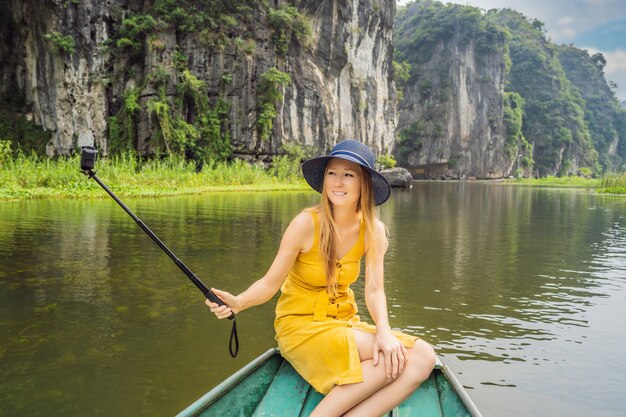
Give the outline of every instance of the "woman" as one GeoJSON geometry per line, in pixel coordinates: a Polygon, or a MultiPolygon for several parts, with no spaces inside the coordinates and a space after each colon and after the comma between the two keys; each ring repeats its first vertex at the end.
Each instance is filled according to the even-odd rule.
{"type": "Polygon", "coordinates": [[[389,324],[385,293],[383,260],[387,247],[386,228],[376,215],[375,207],[389,199],[391,188],[386,179],[374,169],[375,155],[370,149],[359,141],[347,140],[336,145],[329,156],[314,158],[304,162],[302,168],[304,176],[311,187],[321,193],[321,205],[306,209],[295,217],[285,231],[277,255],[267,273],[237,297],[225,291],[213,290],[227,305],[222,306],[206,301],[212,312],[220,319],[270,300],[280,288],[282,293],[277,304],[275,324],[276,336],[281,353],[314,388],[326,396],[310,416],[381,416],[406,399],[433,370],[435,355],[430,345],[415,337],[392,331],[389,324]],[[365,255],[365,299],[368,310],[376,326],[360,322],[353,293],[349,286],[359,277],[360,260],[365,255]]]}

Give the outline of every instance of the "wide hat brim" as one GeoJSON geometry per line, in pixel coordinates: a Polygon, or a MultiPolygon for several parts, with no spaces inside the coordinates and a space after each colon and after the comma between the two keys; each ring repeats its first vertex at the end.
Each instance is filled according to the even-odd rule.
{"type": "Polygon", "coordinates": [[[302,171],[305,179],[310,186],[315,190],[321,193],[322,189],[326,165],[331,158],[338,158],[347,160],[359,164],[369,172],[372,182],[372,188],[376,207],[388,200],[391,194],[391,185],[385,177],[377,171],[363,164],[358,160],[346,155],[336,155],[334,156],[326,156],[313,158],[306,161],[302,164],[302,171]]]}

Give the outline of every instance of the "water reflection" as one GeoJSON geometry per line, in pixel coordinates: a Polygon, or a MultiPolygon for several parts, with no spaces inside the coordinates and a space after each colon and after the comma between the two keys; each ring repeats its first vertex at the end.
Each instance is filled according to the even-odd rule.
{"type": "MultiPolygon", "coordinates": [[[[621,350],[626,338],[623,318],[626,312],[626,199],[599,196],[578,190],[555,190],[460,182],[456,183],[416,183],[411,190],[397,191],[381,212],[390,232],[386,285],[393,325],[428,340],[459,374],[485,415],[619,415],[626,406],[621,350]],[[593,374],[602,374],[604,391],[588,388],[590,394],[581,398],[579,382],[593,374]]],[[[264,350],[275,345],[272,326],[273,302],[241,314],[239,324],[243,350],[237,360],[227,359],[228,325],[210,318],[197,291],[171,261],[113,201],[103,200],[9,202],[0,204],[0,394],[0,415],[133,415],[140,413],[172,415],[264,350]]],[[[211,195],[125,201],[150,227],[205,283],[238,292],[264,273],[276,251],[283,230],[299,210],[318,201],[314,192],[288,193],[216,193],[211,195]]],[[[358,282],[354,289],[364,316],[363,287],[358,282]]]]}
{"type": "MultiPolygon", "coordinates": [[[[550,407],[562,408],[556,415],[620,415],[626,404],[626,396],[621,388],[614,388],[582,401],[568,392],[558,399],[535,398],[541,387],[552,382],[579,392],[576,382],[599,370],[595,369],[598,351],[587,351],[591,338],[608,339],[626,343],[626,332],[623,325],[626,270],[624,200],[593,195],[584,191],[546,190],[472,183],[442,184],[417,183],[410,192],[398,193],[384,216],[392,235],[387,277],[393,287],[393,308],[397,323],[407,331],[421,335],[435,345],[445,360],[458,368],[473,371],[471,378],[464,378],[469,388],[474,388],[480,408],[495,415],[554,415],[550,407]],[[561,378],[532,371],[533,367],[564,366],[557,374],[569,375],[561,378]],[[593,319],[606,301],[613,306],[610,313],[600,313],[604,321],[617,323],[606,328],[593,319]],[[503,401],[494,400],[494,396],[502,397],[502,388],[516,388],[515,394],[503,396],[503,401]],[[516,403],[520,407],[506,407],[505,403],[516,403]],[[569,405],[572,401],[580,406],[572,410],[569,405]],[[497,363],[512,367],[505,371],[497,363]],[[588,409],[580,404],[594,404],[588,409]],[[522,391],[528,398],[519,397],[522,391]]],[[[621,363],[618,347],[603,354],[621,363]]],[[[624,378],[608,371],[623,386],[624,378]]],[[[552,388],[555,396],[566,389],[552,388]]],[[[607,363],[602,373],[612,368],[607,363]]]]}
{"type": "MultiPolygon", "coordinates": [[[[619,230],[624,219],[619,211],[596,209],[594,199],[584,192],[560,192],[469,183],[447,184],[417,183],[412,191],[399,194],[384,216],[390,230],[392,240],[388,276],[398,294],[398,304],[407,307],[413,305],[425,310],[417,314],[430,325],[407,328],[426,332],[430,341],[441,348],[442,353],[463,351],[464,357],[499,360],[525,360],[523,354],[511,356],[510,352],[524,349],[507,349],[508,354],[498,355],[486,351],[479,345],[472,351],[467,350],[467,338],[502,340],[524,338],[539,340],[550,340],[556,337],[551,325],[587,327],[588,323],[581,314],[599,297],[606,296],[603,282],[591,265],[601,265],[619,276],[620,265],[607,265],[603,255],[596,253],[598,248],[619,247],[623,243],[607,240],[606,223],[619,230]],[[420,291],[415,291],[414,280],[421,281],[420,291]]],[[[620,235],[614,231],[610,234],[613,240],[620,235]]],[[[624,254],[613,251],[612,256],[624,254]]]]}

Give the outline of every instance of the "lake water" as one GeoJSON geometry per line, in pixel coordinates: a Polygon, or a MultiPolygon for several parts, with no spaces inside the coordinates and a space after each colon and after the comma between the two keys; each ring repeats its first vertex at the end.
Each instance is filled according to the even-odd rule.
{"type": "MultiPolygon", "coordinates": [[[[485,416],[624,416],[626,408],[626,366],[622,355],[626,341],[626,198],[594,194],[585,190],[535,188],[497,184],[452,182],[416,182],[411,190],[398,190],[380,212],[390,231],[390,244],[386,266],[386,286],[392,325],[432,342],[442,360],[453,369],[485,416]]],[[[272,325],[275,300],[239,315],[238,324],[242,347],[238,359],[230,359],[227,348],[230,322],[215,320],[203,303],[202,296],[170,260],[110,198],[91,200],[0,201],[0,416],[172,416],[248,362],[275,344],[272,325]]],[[[242,291],[268,268],[286,225],[301,208],[318,202],[315,192],[240,192],[124,201],[206,284],[236,292],[242,291]]],[[[364,317],[363,286],[359,281],[354,288],[364,317]]]]}

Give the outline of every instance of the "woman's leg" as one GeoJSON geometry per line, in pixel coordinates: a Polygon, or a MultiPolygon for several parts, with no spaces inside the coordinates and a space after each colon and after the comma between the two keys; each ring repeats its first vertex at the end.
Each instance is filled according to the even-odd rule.
{"type": "Polygon", "coordinates": [[[409,359],[402,374],[394,380],[377,391],[344,414],[344,417],[368,417],[366,416],[378,417],[391,410],[396,406],[409,397],[411,393],[417,389],[421,383],[427,379],[435,365],[436,359],[435,353],[430,345],[422,340],[417,340],[413,348],[407,349],[409,357],[409,359]]]}
{"type": "Polygon", "coordinates": [[[381,364],[374,366],[371,359],[361,362],[363,370],[364,381],[359,383],[340,385],[335,386],[323,399],[320,403],[308,417],[337,417],[342,415],[346,412],[378,391],[382,387],[390,382],[386,377],[384,370],[380,372],[381,364]]]}
{"type": "Polygon", "coordinates": [[[385,408],[390,404],[388,411],[403,400],[427,378],[434,365],[435,357],[432,348],[425,342],[418,340],[414,348],[408,349],[409,359],[402,374],[394,380],[386,378],[384,360],[379,360],[378,365],[374,366],[372,360],[372,347],[375,339],[375,335],[357,330],[353,330],[361,361],[364,381],[360,383],[348,384],[335,386],[310,415],[312,417],[325,417],[346,415],[363,416],[373,415],[377,417],[384,414],[385,410],[378,412],[381,408],[385,408]],[[382,391],[387,392],[380,401],[380,406],[371,401],[372,398],[379,397],[382,391]],[[386,390],[387,386],[395,388],[386,390]],[[363,403],[367,407],[360,407],[363,403]]]}

